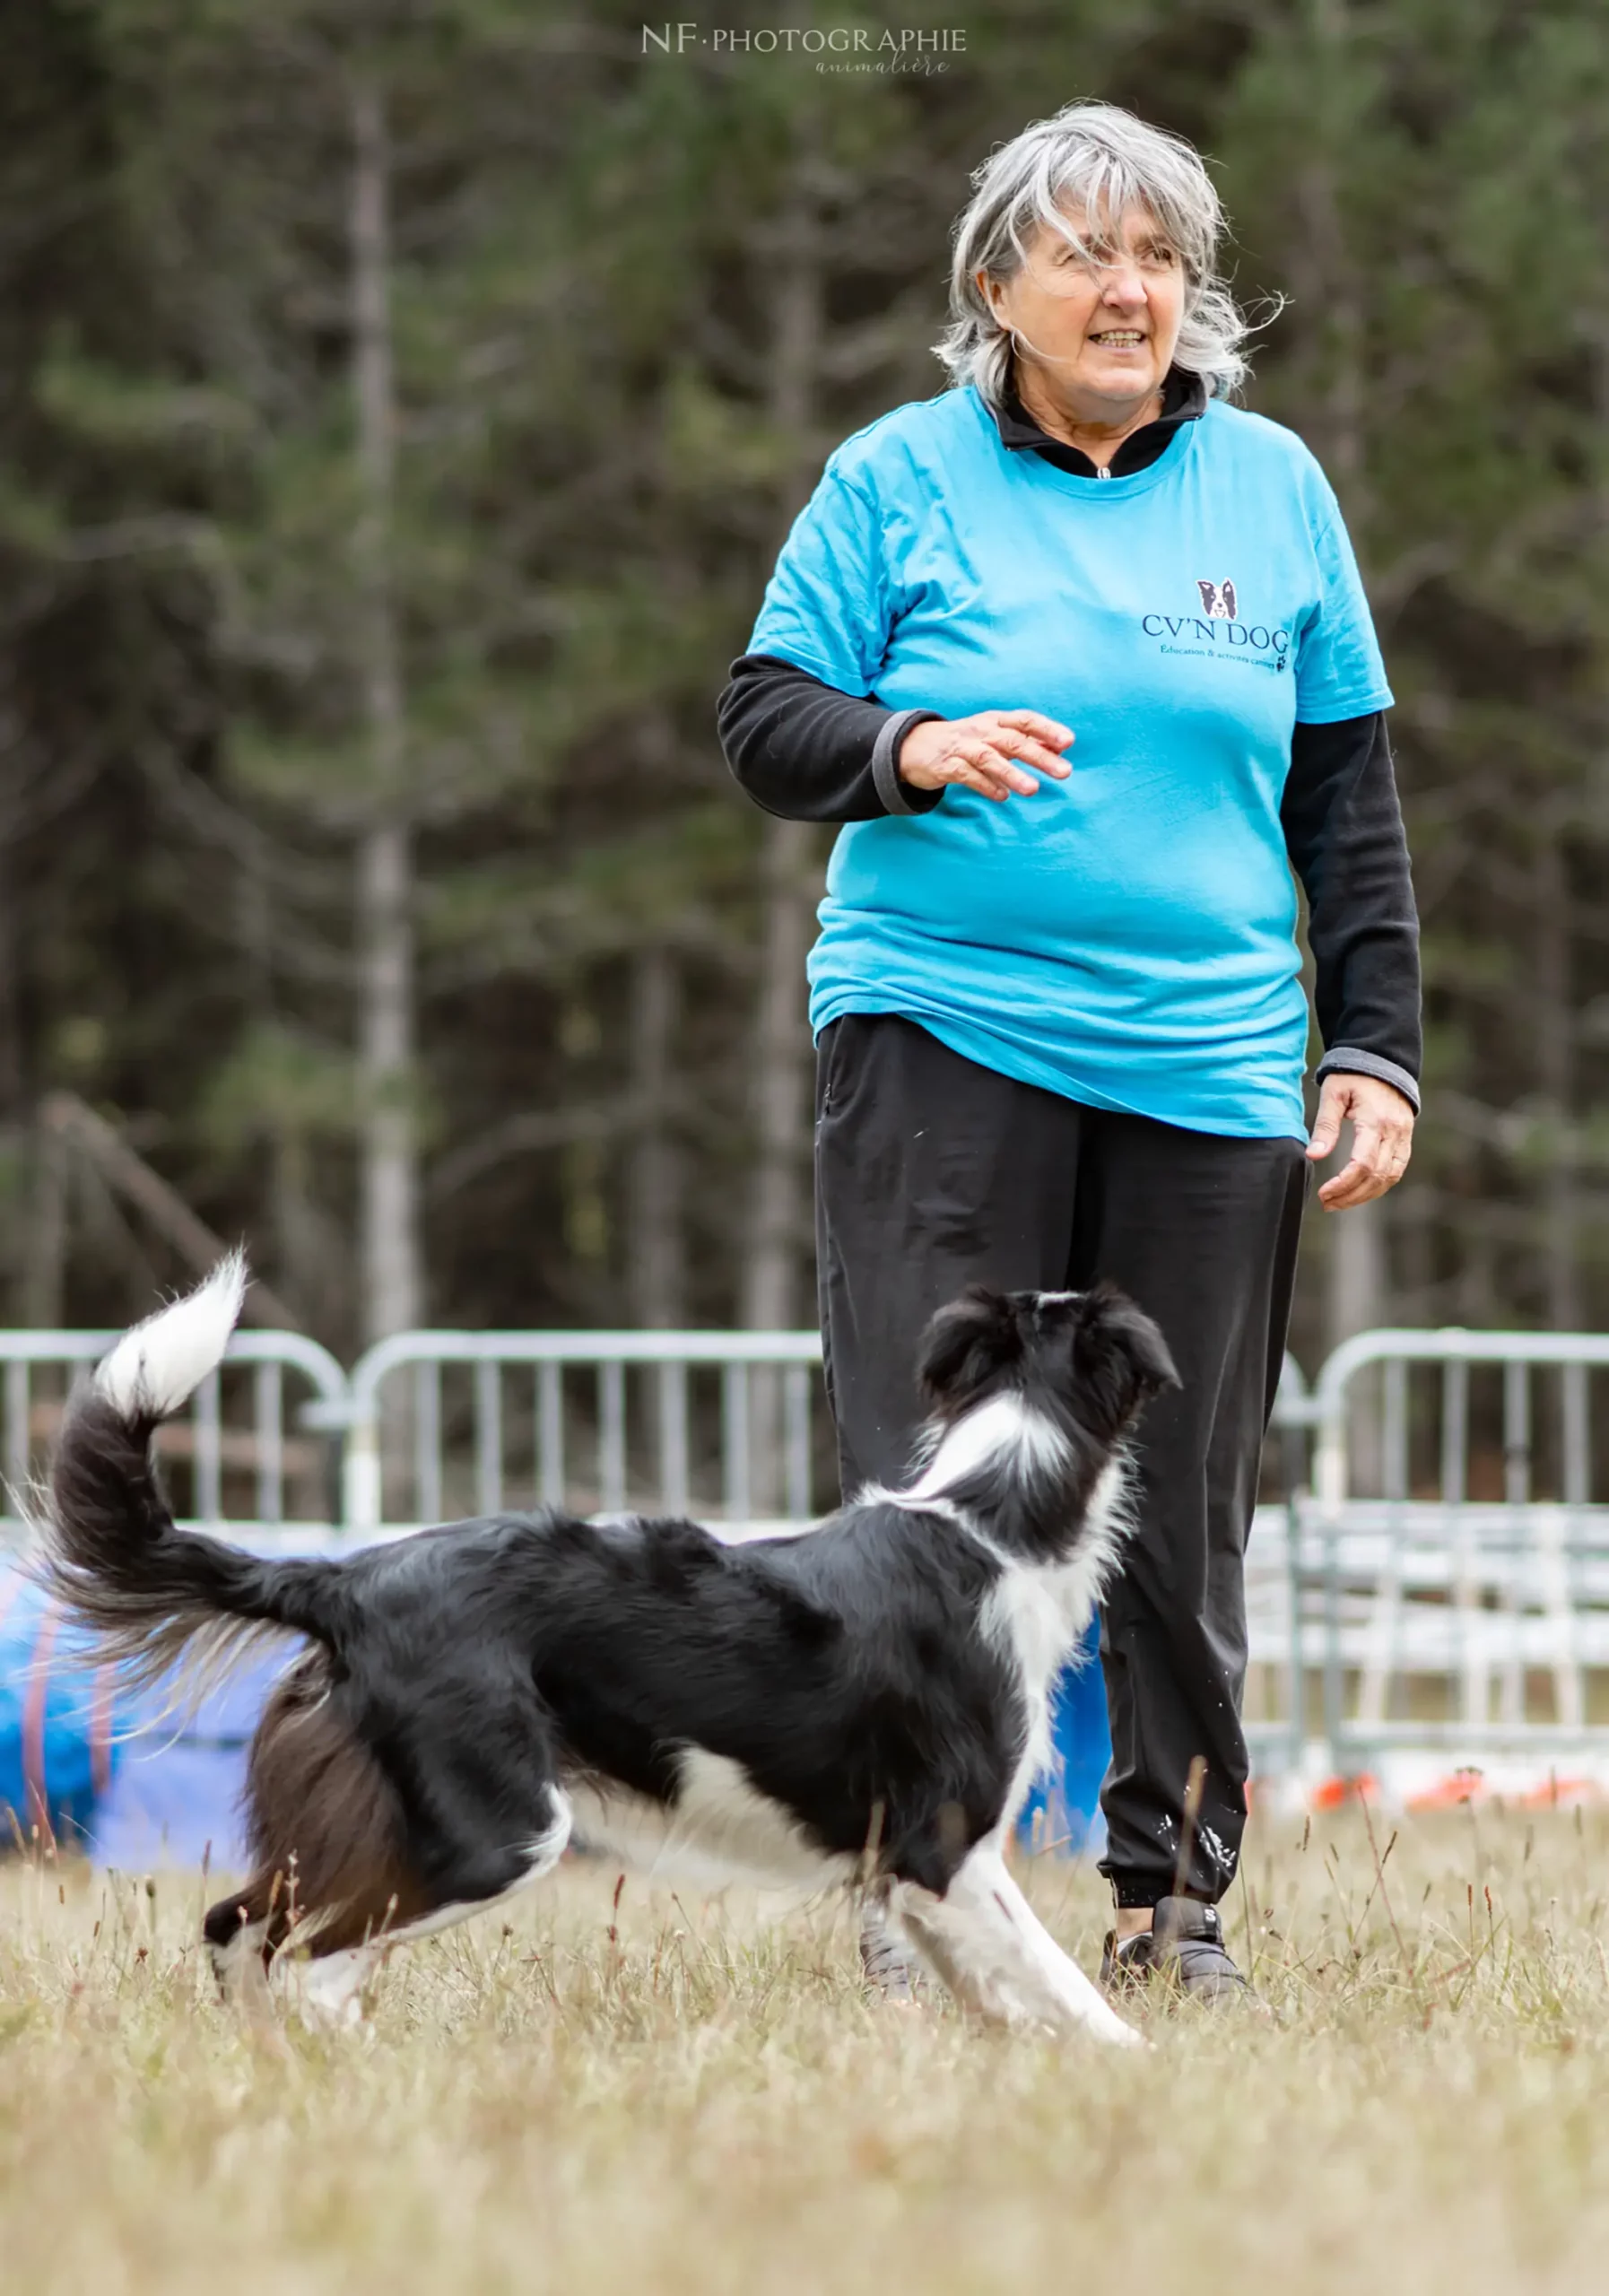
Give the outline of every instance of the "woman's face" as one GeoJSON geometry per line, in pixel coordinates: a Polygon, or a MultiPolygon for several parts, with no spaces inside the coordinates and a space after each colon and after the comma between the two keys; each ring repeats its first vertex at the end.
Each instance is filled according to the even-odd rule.
{"type": "Polygon", "coordinates": [[[1125,214],[1120,230],[1073,212],[1068,218],[1099,262],[1079,257],[1058,233],[1041,224],[1022,269],[1005,282],[978,275],[1001,324],[1015,332],[1019,357],[1039,366],[1059,397],[1120,411],[1155,394],[1169,370],[1182,320],[1186,282],[1183,263],[1148,211],[1135,208],[1125,214]]]}

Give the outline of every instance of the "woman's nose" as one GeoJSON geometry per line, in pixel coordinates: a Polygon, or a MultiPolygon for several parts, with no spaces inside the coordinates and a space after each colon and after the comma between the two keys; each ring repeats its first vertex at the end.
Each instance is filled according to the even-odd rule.
{"type": "Polygon", "coordinates": [[[1106,272],[1102,292],[1103,301],[1126,309],[1131,309],[1143,306],[1146,299],[1145,283],[1136,263],[1125,257],[1111,265],[1106,272]]]}

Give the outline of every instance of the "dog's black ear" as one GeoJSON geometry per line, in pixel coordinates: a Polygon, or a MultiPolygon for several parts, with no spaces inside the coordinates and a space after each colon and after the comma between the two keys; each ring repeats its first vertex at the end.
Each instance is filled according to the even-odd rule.
{"type": "Polygon", "coordinates": [[[1022,1358],[1023,1344],[1016,1312],[1009,1297],[975,1283],[934,1316],[924,1335],[918,1367],[918,1381],[928,1405],[949,1409],[961,1408],[991,1379],[1022,1358]]]}
{"type": "Polygon", "coordinates": [[[1085,1295],[1074,1344],[1075,1367],[1085,1387],[1099,1401],[1114,1428],[1120,1428],[1157,1394],[1182,1384],[1158,1325],[1115,1286],[1102,1282],[1085,1295]]]}

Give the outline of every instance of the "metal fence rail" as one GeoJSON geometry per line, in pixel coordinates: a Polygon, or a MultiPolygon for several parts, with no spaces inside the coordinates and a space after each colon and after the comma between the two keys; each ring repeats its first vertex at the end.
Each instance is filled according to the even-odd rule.
{"type": "Polygon", "coordinates": [[[1385,1498],[1407,1498],[1412,1489],[1455,1506],[1471,1499],[1500,1499],[1518,1506],[1546,1494],[1572,1506],[1587,1505],[1596,1495],[1590,1387],[1596,1375],[1609,1373],[1609,1335],[1387,1329],[1365,1333],[1343,1344],[1326,1361],[1313,1390],[1310,1408],[1318,1436],[1314,1481],[1317,1494],[1329,1505],[1369,1493],[1368,1482],[1385,1498]],[[1491,1488],[1474,1487],[1481,1474],[1491,1488]]]}
{"type": "Polygon", "coordinates": [[[1337,1777],[1379,1771],[1414,1756],[1442,1757],[1446,1767],[1588,1759],[1609,1773],[1609,1510],[1593,1442],[1594,1384],[1609,1373],[1609,1335],[1482,1332],[1372,1331],[1347,1342],[1327,1360],[1309,1396],[1292,1399],[1283,1416],[1314,1440],[1311,1485],[1259,1520],[1250,1571],[1252,1647],[1264,1709],[1254,1732],[1264,1767],[1314,1767],[1315,1754],[1337,1777]]]}
{"type": "Polygon", "coordinates": [[[820,1338],[814,1333],[407,1333],[378,1344],[356,1365],[350,1385],[344,1483],[344,1526],[358,1533],[519,1505],[558,1504],[582,1513],[691,1512],[743,1526],[761,1519],[803,1524],[826,1506],[820,1338]]]}
{"type": "MultiPolygon", "coordinates": [[[[1248,1729],[1261,1770],[1352,1774],[1412,1753],[1446,1761],[1592,1760],[1609,1776],[1609,1464],[1594,1452],[1595,1383],[1609,1378],[1609,1335],[1382,1330],[1351,1340],[1331,1355],[1310,1390],[1287,1360],[1265,1467],[1265,1494],[1248,1544],[1248,1729]]],[[[581,1513],[688,1512],[735,1535],[806,1522],[836,1500],[834,1457],[815,1333],[406,1333],[370,1349],[348,1376],[326,1351],[291,1334],[238,1333],[225,1364],[161,1439],[181,1512],[251,1537],[376,1537],[465,1514],[554,1503],[581,1513]]],[[[0,1332],[0,1448],[14,1494],[39,1473],[69,1386],[114,1334],[0,1332]]]]}
{"type": "Polygon", "coordinates": [[[1312,1769],[1318,1747],[1326,1773],[1344,1777],[1376,1771],[1406,1750],[1448,1749],[1465,1764],[1529,1751],[1541,1759],[1569,1750],[1609,1759],[1609,1508],[1465,1503],[1453,1510],[1432,1501],[1349,1500],[1337,1506],[1300,1496],[1291,1507],[1259,1509],[1248,1552],[1251,1735],[1263,1770],[1312,1769]]]}
{"type": "MultiPolygon", "coordinates": [[[[235,1333],[223,1368],[204,1379],[185,1412],[161,1430],[158,1448],[184,1518],[240,1530],[277,1528],[291,1523],[328,1521],[335,1506],[329,1435],[345,1422],[347,1376],[335,1357],[310,1339],[281,1331],[235,1333]]],[[[63,1409],[76,1380],[106,1352],[118,1334],[77,1330],[0,1331],[0,1452],[4,1463],[4,1526],[15,1536],[23,1530],[30,1490],[43,1474],[63,1409]]]]}

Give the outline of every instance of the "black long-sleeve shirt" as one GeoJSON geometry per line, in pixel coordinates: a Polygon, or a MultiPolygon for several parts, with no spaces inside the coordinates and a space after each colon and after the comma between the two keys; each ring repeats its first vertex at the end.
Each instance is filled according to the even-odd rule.
{"type": "MultiPolygon", "coordinates": [[[[1417,919],[1406,845],[1383,711],[1331,724],[1296,724],[1280,818],[1291,862],[1307,896],[1318,1023],[1326,1048],[1317,1073],[1368,1073],[1392,1084],[1418,1109],[1422,1043],[1417,919]]],[[[887,710],[875,700],[844,694],[780,657],[756,654],[735,661],[717,713],[723,750],[735,778],[762,808],[786,818],[840,823],[933,810],[945,792],[918,790],[899,778],[900,747],[912,726],[940,715],[925,709],[887,710]]],[[[1124,439],[1109,467],[1115,477],[1144,468],[1165,450],[1177,429],[1202,413],[1206,396],[1198,380],[1175,370],[1167,380],[1161,418],[1124,439]]],[[[1079,476],[1099,475],[1089,457],[1043,432],[1013,398],[996,416],[1003,443],[1010,449],[1034,451],[1079,476]]]]}

